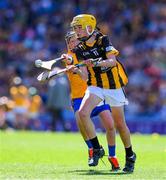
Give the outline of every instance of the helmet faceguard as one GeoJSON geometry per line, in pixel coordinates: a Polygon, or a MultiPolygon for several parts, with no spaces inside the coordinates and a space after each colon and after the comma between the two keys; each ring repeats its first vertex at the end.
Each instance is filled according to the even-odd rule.
{"type": "Polygon", "coordinates": [[[73,31],[68,31],[65,36],[65,39],[67,43],[68,44],[71,37],[76,36],[76,33],[73,31]]]}
{"type": "MultiPolygon", "coordinates": [[[[70,41],[70,40],[72,37],[76,37],[76,39],[78,39],[75,32],[73,31],[68,31],[65,36],[66,44],[67,44],[67,48],[72,51],[73,49],[74,48],[68,47],[72,45],[69,45],[70,41]]],[[[75,43],[76,45],[76,42],[75,43]]],[[[75,46],[75,45],[74,44],[74,46],[75,46]]]]}

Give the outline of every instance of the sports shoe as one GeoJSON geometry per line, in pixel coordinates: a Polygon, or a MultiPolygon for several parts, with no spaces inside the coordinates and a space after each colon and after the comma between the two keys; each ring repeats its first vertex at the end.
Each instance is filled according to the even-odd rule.
{"type": "Polygon", "coordinates": [[[115,157],[108,157],[109,162],[110,162],[112,167],[112,171],[116,171],[120,170],[119,163],[118,164],[118,159],[115,157]]]}
{"type": "Polygon", "coordinates": [[[91,148],[89,149],[88,150],[89,157],[88,160],[89,162],[93,157],[93,148],[91,148]]]}
{"type": "Polygon", "coordinates": [[[133,155],[130,157],[126,157],[126,161],[125,166],[123,170],[123,172],[128,173],[132,173],[134,171],[134,167],[136,159],[136,155],[134,152],[133,155]]]}
{"type": "Polygon", "coordinates": [[[100,149],[93,149],[93,154],[92,158],[89,159],[88,164],[90,166],[97,166],[98,164],[99,159],[103,157],[105,154],[105,152],[102,146],[101,145],[100,149]]]}
{"type": "Polygon", "coordinates": [[[88,165],[92,163],[93,163],[93,148],[90,148],[88,151],[88,156],[89,154],[88,159],[88,165]]]}

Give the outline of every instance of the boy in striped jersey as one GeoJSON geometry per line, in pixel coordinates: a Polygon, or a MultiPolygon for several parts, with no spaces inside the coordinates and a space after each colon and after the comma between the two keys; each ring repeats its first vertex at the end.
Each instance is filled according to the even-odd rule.
{"type": "MultiPolygon", "coordinates": [[[[119,132],[125,148],[126,156],[126,162],[123,171],[127,173],[133,172],[136,159],[136,154],[133,152],[130,137],[130,133],[125,121],[124,112],[124,105],[128,104],[127,100],[124,93],[123,88],[127,83],[128,79],[122,64],[118,61],[116,57],[119,52],[113,47],[108,38],[109,37],[100,33],[96,28],[96,20],[94,16],[86,14],[82,14],[73,18],[73,21],[71,22],[71,26],[77,35],[78,39],[82,41],[75,49],[74,53],[79,61],[85,61],[88,67],[81,67],[81,72],[87,80],[88,87],[87,89],[79,110],[79,115],[82,122],[86,128],[89,137],[94,137],[93,129],[90,117],[93,108],[102,101],[106,100],[105,101],[110,104],[114,121],[117,128],[119,132]],[[100,62],[93,63],[92,59],[96,59],[97,58],[103,58],[100,62]]],[[[95,159],[95,153],[94,156],[95,159]]]]}

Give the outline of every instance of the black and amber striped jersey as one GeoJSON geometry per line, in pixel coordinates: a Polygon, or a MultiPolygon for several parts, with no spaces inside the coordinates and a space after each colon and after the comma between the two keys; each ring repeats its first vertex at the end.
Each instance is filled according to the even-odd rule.
{"type": "MultiPolygon", "coordinates": [[[[97,86],[102,88],[111,89],[117,89],[122,87],[128,83],[128,78],[126,73],[122,64],[117,60],[117,65],[113,67],[89,67],[87,68],[88,72],[88,80],[87,82],[88,86],[97,86]]],[[[101,58],[106,61],[108,54],[112,54],[116,56],[120,53],[115,49],[109,40],[108,36],[104,35],[99,32],[96,31],[95,33],[96,38],[93,44],[88,44],[85,42],[80,43],[75,49],[74,52],[76,56],[79,61],[86,60],[91,58],[95,59],[97,58],[101,58]]]]}

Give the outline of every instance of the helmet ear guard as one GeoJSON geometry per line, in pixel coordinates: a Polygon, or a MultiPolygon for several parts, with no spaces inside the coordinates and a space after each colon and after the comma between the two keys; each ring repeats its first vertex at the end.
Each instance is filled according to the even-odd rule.
{"type": "Polygon", "coordinates": [[[86,26],[86,30],[88,34],[88,35],[92,35],[94,31],[94,29],[93,31],[91,26],[86,26]]]}

